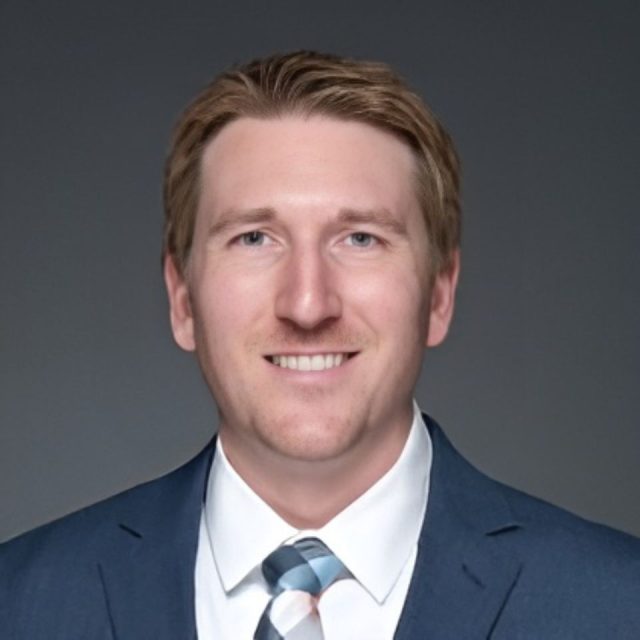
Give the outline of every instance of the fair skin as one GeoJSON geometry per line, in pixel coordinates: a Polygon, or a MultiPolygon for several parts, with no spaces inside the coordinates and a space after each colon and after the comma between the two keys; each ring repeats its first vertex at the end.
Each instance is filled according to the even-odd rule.
{"type": "Polygon", "coordinates": [[[426,227],[413,188],[414,159],[409,147],[392,135],[362,123],[317,116],[305,118],[291,115],[275,119],[242,118],[226,126],[208,145],[202,158],[201,191],[191,252],[184,275],[178,272],[170,255],[164,264],[174,338],[183,349],[195,352],[221,413],[219,435],[230,463],[253,490],[290,524],[302,528],[319,528],[369,488],[393,465],[405,444],[412,419],[412,398],[425,346],[435,346],[445,338],[451,318],[458,271],[457,254],[452,270],[430,277],[426,227]]]}

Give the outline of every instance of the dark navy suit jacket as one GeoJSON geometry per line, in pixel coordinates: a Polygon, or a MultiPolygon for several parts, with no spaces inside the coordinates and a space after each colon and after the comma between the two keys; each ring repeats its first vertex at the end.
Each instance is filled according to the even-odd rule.
{"type": "MultiPolygon", "coordinates": [[[[640,640],[640,540],[586,521],[491,480],[469,465],[454,449],[434,422],[426,418],[433,442],[434,454],[429,501],[412,581],[395,637],[399,640],[525,640],[640,640]]],[[[210,444],[200,455],[176,471],[0,545],[0,639],[7,640],[192,640],[196,638],[194,602],[194,569],[204,488],[214,449],[210,444]]]]}

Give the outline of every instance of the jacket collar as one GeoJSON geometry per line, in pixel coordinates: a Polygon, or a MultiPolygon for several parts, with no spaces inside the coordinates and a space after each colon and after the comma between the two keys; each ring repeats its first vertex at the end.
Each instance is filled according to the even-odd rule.
{"type": "Polygon", "coordinates": [[[499,485],[477,471],[458,454],[435,422],[424,415],[433,443],[434,455],[427,511],[419,543],[415,568],[407,599],[395,636],[396,640],[409,640],[417,637],[481,639],[487,638],[519,575],[522,564],[503,541],[520,529],[499,485]]]}

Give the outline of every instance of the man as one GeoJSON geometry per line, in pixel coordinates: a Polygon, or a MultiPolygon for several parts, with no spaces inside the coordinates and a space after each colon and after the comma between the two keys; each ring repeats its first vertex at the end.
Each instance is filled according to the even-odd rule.
{"type": "Polygon", "coordinates": [[[455,452],[433,420],[419,413],[412,400],[425,346],[435,346],[445,338],[452,317],[459,266],[460,222],[457,157],[449,137],[422,102],[386,66],[302,52],[257,61],[218,77],[185,111],[177,128],[165,175],[164,271],[174,337],[182,349],[194,351],[221,413],[218,438],[182,469],[8,542],[0,552],[1,637],[37,639],[317,638],[336,639],[621,638],[640,638],[640,543],[629,536],[587,522],[485,478],[455,452]]]}

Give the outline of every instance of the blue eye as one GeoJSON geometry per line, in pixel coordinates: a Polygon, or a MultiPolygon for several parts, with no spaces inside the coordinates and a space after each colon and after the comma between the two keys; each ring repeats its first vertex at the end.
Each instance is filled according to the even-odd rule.
{"type": "Polygon", "coordinates": [[[348,244],[349,244],[355,247],[363,248],[367,248],[374,244],[376,239],[371,234],[364,232],[354,232],[348,236],[348,244]]]}
{"type": "Polygon", "coordinates": [[[242,234],[239,238],[240,243],[246,246],[260,246],[264,244],[266,240],[266,235],[260,231],[254,230],[242,234]]]}

